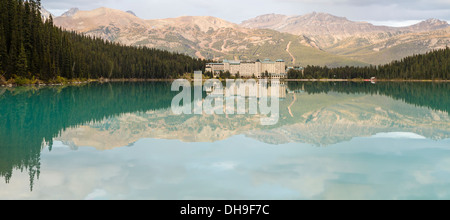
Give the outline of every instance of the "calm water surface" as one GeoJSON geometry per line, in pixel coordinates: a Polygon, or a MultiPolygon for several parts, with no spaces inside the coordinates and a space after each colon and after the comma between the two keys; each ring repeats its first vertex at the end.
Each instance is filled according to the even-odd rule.
{"type": "Polygon", "coordinates": [[[280,101],[280,122],[274,126],[261,126],[259,115],[173,115],[171,108],[172,99],[177,93],[170,91],[171,83],[112,83],[67,87],[35,88],[0,88],[0,199],[450,199],[450,84],[411,83],[286,83],[282,89],[287,91],[280,101]]]}

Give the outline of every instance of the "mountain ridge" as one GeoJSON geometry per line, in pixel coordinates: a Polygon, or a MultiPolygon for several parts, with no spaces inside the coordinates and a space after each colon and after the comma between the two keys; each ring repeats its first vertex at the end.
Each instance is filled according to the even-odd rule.
{"type": "Polygon", "coordinates": [[[254,28],[258,29],[265,28],[296,35],[301,35],[306,39],[304,44],[337,55],[373,64],[383,64],[419,53],[425,53],[437,49],[443,49],[446,45],[450,44],[450,35],[448,22],[435,19],[428,19],[412,25],[404,27],[377,26],[367,22],[361,22],[351,21],[344,17],[340,17],[324,13],[315,13],[297,16],[291,16],[276,14],[269,14],[256,17],[242,22],[240,26],[248,28],[254,28]],[[442,30],[444,34],[439,33],[442,30]]]}
{"type": "MultiPolygon", "coordinates": [[[[384,59],[370,60],[374,53],[382,52],[390,46],[379,46],[366,55],[352,54],[352,50],[362,51],[366,48],[382,42],[392,40],[396,37],[414,33],[429,32],[450,27],[447,22],[436,19],[429,19],[405,28],[399,28],[384,26],[378,26],[365,22],[357,22],[351,21],[346,18],[324,13],[312,13],[300,16],[291,16],[275,14],[263,15],[237,24],[218,18],[210,16],[185,16],[173,18],[145,20],[127,12],[103,7],[89,11],[83,11],[69,10],[71,16],[61,16],[54,19],[55,24],[61,27],[122,44],[134,46],[144,46],[184,53],[198,58],[219,60],[224,59],[285,59],[288,65],[326,65],[332,67],[350,65],[357,65],[380,64],[412,55],[410,52],[404,53],[393,52],[384,59]],[[342,49],[345,44],[350,47],[342,49]]],[[[445,44],[450,44],[450,32],[448,37],[444,36],[444,40],[436,44],[424,43],[422,38],[412,46],[411,52],[426,52],[433,49],[440,49],[445,44]]],[[[431,37],[425,40],[437,41],[431,37]]]]}
{"type": "Polygon", "coordinates": [[[240,26],[248,28],[266,28],[298,35],[305,34],[340,34],[349,33],[355,34],[391,31],[395,32],[400,31],[404,32],[407,31],[414,31],[421,32],[445,28],[450,26],[448,22],[433,18],[422,21],[416,24],[404,27],[394,27],[382,25],[375,25],[365,21],[351,21],[345,17],[341,17],[326,13],[316,12],[305,14],[306,15],[291,16],[279,14],[268,14],[255,17],[241,22],[240,26]],[[312,30],[308,27],[315,27],[316,29],[312,30]],[[352,31],[347,30],[350,28],[356,29],[352,31]],[[322,32],[326,29],[329,32],[322,32]]]}
{"type": "Polygon", "coordinates": [[[100,37],[107,40],[133,46],[144,46],[183,53],[199,58],[220,60],[225,59],[235,59],[252,60],[269,58],[278,59],[293,60],[286,50],[288,43],[292,42],[291,48],[295,51],[308,51],[308,54],[295,54],[300,58],[307,59],[302,64],[326,65],[330,66],[353,65],[361,66],[367,64],[327,53],[301,44],[298,36],[269,30],[252,30],[222,19],[209,16],[184,16],[176,18],[149,20],[141,19],[130,14],[116,9],[101,8],[90,11],[79,11],[71,17],[61,16],[54,19],[54,23],[58,26],[91,36],[100,37]]]}

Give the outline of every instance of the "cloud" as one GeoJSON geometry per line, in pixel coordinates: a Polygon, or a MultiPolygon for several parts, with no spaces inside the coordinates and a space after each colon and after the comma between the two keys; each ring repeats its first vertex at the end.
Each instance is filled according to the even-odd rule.
{"type": "Polygon", "coordinates": [[[416,8],[420,7],[423,9],[435,8],[450,7],[450,2],[446,0],[430,0],[432,1],[426,0],[281,0],[281,2],[285,2],[293,4],[317,4],[333,6],[358,7],[362,7],[385,6],[399,6],[405,8],[416,8]]]}
{"type": "Polygon", "coordinates": [[[226,1],[218,0],[130,0],[126,1],[116,0],[103,0],[99,1],[81,0],[68,0],[64,1],[56,0],[43,0],[43,5],[50,11],[57,15],[70,8],[77,7],[83,10],[91,10],[100,7],[108,7],[123,10],[132,10],[140,17],[147,19],[153,19],[173,17],[177,17],[185,15],[198,16],[214,16],[238,23],[242,21],[262,14],[275,13],[293,15],[305,14],[314,11],[331,13],[340,16],[347,17],[353,20],[365,20],[384,21],[393,20],[397,21],[408,20],[424,20],[430,18],[434,18],[446,20],[450,20],[450,1],[444,0],[397,0],[393,1],[389,0],[249,0],[245,1],[237,0],[230,0],[226,1]],[[236,6],[242,8],[242,10],[236,10],[236,6]]]}
{"type": "Polygon", "coordinates": [[[385,26],[398,27],[405,27],[413,25],[421,22],[423,20],[395,20],[377,21],[370,21],[370,20],[366,22],[368,22],[375,25],[385,26]]]}
{"type": "Polygon", "coordinates": [[[389,133],[380,133],[373,136],[375,138],[393,138],[400,139],[398,138],[405,139],[426,139],[426,137],[414,133],[404,132],[393,132],[389,133]]]}
{"type": "Polygon", "coordinates": [[[107,192],[105,190],[101,189],[95,189],[93,192],[86,196],[85,200],[95,200],[106,199],[107,197],[107,192]]]}

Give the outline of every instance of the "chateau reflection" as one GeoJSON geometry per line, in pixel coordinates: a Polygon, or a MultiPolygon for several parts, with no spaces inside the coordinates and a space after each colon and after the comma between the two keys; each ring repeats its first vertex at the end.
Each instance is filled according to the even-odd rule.
{"type": "Polygon", "coordinates": [[[103,150],[130,145],[143,138],[175,139],[187,142],[212,142],[226,139],[235,135],[244,135],[271,144],[280,144],[294,142],[324,146],[350,140],[355,137],[369,136],[382,132],[412,132],[431,139],[441,139],[450,137],[449,102],[449,84],[418,83],[380,83],[376,85],[365,83],[320,83],[300,82],[283,84],[281,88],[284,92],[280,98],[280,120],[277,125],[267,127],[260,124],[260,115],[173,115],[170,108],[172,100],[176,93],[171,91],[171,83],[119,83],[35,89],[31,88],[0,89],[0,174],[8,182],[12,176],[13,170],[28,170],[31,190],[40,172],[40,154],[45,146],[51,147],[54,140],[61,141],[75,149],[79,147],[88,146],[103,150]]]}

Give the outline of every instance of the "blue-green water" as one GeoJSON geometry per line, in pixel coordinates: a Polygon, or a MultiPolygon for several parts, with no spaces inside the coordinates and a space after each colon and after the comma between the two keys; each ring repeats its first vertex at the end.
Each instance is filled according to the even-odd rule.
{"type": "Polygon", "coordinates": [[[258,115],[173,115],[170,102],[177,93],[170,92],[171,83],[111,83],[69,87],[31,88],[0,88],[0,174],[3,180],[0,184],[0,199],[450,199],[450,85],[425,83],[291,83],[285,85],[286,94],[280,101],[280,122],[273,126],[261,126],[258,115]]]}

